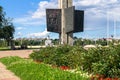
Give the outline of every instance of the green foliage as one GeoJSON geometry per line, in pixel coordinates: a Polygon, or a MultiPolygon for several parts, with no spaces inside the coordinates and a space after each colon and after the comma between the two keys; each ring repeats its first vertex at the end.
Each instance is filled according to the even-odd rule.
{"type": "Polygon", "coordinates": [[[103,39],[94,40],[90,39],[86,39],[78,38],[80,39],[75,39],[74,45],[82,45],[80,46],[88,45],[92,45],[90,44],[95,45],[99,45],[106,46],[108,42],[109,45],[114,43],[115,42],[117,41],[115,39],[113,43],[113,41],[108,41],[107,43],[107,40],[103,38],[103,39]]]}
{"type": "MultiPolygon", "coordinates": [[[[107,45],[107,40],[103,38],[104,39],[100,39],[96,41],[96,44],[100,45],[105,46],[107,45]]],[[[109,44],[111,42],[109,41],[108,41],[109,44]]]]}
{"type": "Polygon", "coordinates": [[[46,47],[48,48],[44,48],[39,51],[34,51],[31,55],[30,53],[30,58],[31,56],[34,60],[41,61],[45,61],[43,62],[48,63],[52,60],[50,60],[52,56],[54,53],[53,52],[54,50],[53,49],[55,48],[51,47],[46,47]]]}
{"type": "Polygon", "coordinates": [[[41,51],[35,51],[29,56],[35,60],[44,62],[44,63],[60,66],[68,66],[72,68],[78,68],[79,65],[80,67],[81,61],[81,54],[87,51],[85,50],[81,47],[76,46],[70,47],[72,46],[60,46],[58,47],[49,47],[41,49],[39,50],[41,51]]]}
{"type": "Polygon", "coordinates": [[[52,43],[55,45],[59,45],[59,39],[52,39],[52,43]]]}
{"type": "Polygon", "coordinates": [[[73,47],[69,46],[65,45],[67,46],[60,46],[55,48],[54,52],[55,56],[54,54],[52,61],[53,60],[55,64],[56,62],[56,65],[61,66],[69,66],[67,56],[72,48],[73,47]]]}
{"type": "Polygon", "coordinates": [[[92,66],[92,62],[93,63],[97,62],[103,59],[104,55],[108,54],[106,53],[107,49],[108,48],[103,48],[99,47],[97,48],[92,48],[88,50],[88,52],[83,54],[82,57],[83,55],[82,62],[83,68],[85,71],[92,72],[91,70],[92,66]]]}
{"type": "Polygon", "coordinates": [[[7,47],[7,42],[4,40],[0,40],[0,47],[7,47]]]}
{"type": "Polygon", "coordinates": [[[1,58],[0,61],[6,65],[7,66],[14,62],[21,60],[21,58],[20,58],[16,56],[17,57],[9,57],[1,58]]]}
{"type": "Polygon", "coordinates": [[[59,66],[69,66],[71,68],[78,68],[91,74],[91,73],[93,74],[97,74],[104,75],[106,77],[112,77],[112,78],[116,77],[120,77],[120,45],[116,45],[116,46],[103,47],[99,47],[93,48],[86,50],[81,47],[77,46],[72,46],[74,47],[68,46],[61,46],[57,47],[53,48],[55,47],[50,47],[44,48],[39,51],[36,51],[29,56],[35,60],[41,61],[45,63],[59,66]]]}
{"type": "Polygon", "coordinates": [[[105,76],[106,77],[112,77],[112,78],[116,77],[120,77],[120,45],[115,46],[107,47],[95,48],[87,51],[89,52],[87,53],[83,56],[82,66],[83,65],[84,70],[94,74],[100,74],[105,76]]]}
{"type": "Polygon", "coordinates": [[[74,68],[79,68],[80,65],[81,67],[82,58],[82,54],[83,54],[88,51],[86,51],[86,50],[81,47],[77,46],[73,46],[71,50],[70,48],[70,52],[65,56],[63,55],[66,59],[66,61],[68,65],[65,66],[71,66],[69,67],[76,69],[74,68]]]}
{"type": "Polygon", "coordinates": [[[13,49],[13,43],[12,38],[13,40],[15,30],[13,25],[11,21],[12,21],[12,19],[8,17],[7,19],[5,16],[5,12],[4,12],[2,7],[0,5],[0,39],[5,39],[7,42],[7,46],[11,46],[11,49],[13,49]]]}
{"type": "Polygon", "coordinates": [[[11,49],[8,47],[0,47],[0,51],[4,51],[9,50],[11,49]]]}
{"type": "Polygon", "coordinates": [[[41,45],[42,44],[42,40],[28,40],[28,45],[41,45]]]}
{"type": "Polygon", "coordinates": [[[20,46],[21,44],[21,40],[14,40],[15,47],[16,46],[20,46]]]}
{"type": "Polygon", "coordinates": [[[63,53],[65,53],[63,49],[61,47],[57,48],[51,47],[45,47],[47,48],[43,48],[39,51],[34,51],[34,53],[33,53],[29,56],[35,60],[41,61],[47,63],[51,64],[55,64],[58,63],[54,61],[60,61],[59,60],[58,54],[59,56],[63,53]],[[57,54],[56,55],[56,53],[57,53],[57,54]],[[57,59],[58,60],[56,60],[56,59],[57,59]]]}
{"type": "Polygon", "coordinates": [[[16,46],[20,46],[21,44],[25,45],[32,46],[44,45],[45,41],[43,40],[37,39],[39,40],[35,39],[37,40],[30,40],[26,38],[20,38],[22,39],[18,39],[14,40],[16,46]]]}
{"type": "Polygon", "coordinates": [[[7,65],[7,68],[14,72],[18,77],[20,77],[21,80],[89,80],[86,78],[79,75],[81,74],[66,72],[68,71],[63,71],[57,68],[53,68],[48,65],[44,64],[41,63],[41,64],[34,63],[34,62],[30,60],[26,60],[16,57],[6,57],[8,58],[4,58],[0,59],[0,61],[7,65]],[[9,61],[9,65],[8,63],[9,61]]]}

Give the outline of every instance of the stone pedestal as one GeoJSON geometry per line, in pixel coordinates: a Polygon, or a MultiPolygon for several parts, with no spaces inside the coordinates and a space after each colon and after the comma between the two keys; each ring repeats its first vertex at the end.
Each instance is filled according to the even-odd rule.
{"type": "Polygon", "coordinates": [[[64,44],[73,45],[73,32],[68,32],[71,30],[72,31],[73,30],[74,20],[73,15],[74,13],[72,8],[69,10],[70,7],[72,7],[72,0],[58,0],[59,4],[58,2],[59,6],[58,4],[59,7],[62,11],[62,15],[61,19],[62,17],[61,21],[62,23],[60,24],[62,24],[60,37],[61,39],[61,44],[64,44]]]}

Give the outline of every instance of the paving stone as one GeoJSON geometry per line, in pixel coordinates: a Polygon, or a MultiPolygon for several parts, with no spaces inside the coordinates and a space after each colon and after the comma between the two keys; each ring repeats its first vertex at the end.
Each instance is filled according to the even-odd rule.
{"type": "Polygon", "coordinates": [[[1,63],[0,64],[0,80],[20,80],[20,78],[18,78],[18,77],[13,74],[15,73],[13,73],[9,70],[6,69],[6,66],[1,63]]]}

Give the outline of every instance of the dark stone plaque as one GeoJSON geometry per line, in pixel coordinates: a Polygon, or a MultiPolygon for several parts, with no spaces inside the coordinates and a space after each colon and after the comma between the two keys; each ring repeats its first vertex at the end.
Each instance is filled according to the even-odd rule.
{"type": "Polygon", "coordinates": [[[46,13],[47,27],[47,31],[59,33],[61,33],[61,9],[46,9],[46,13]]]}
{"type": "Polygon", "coordinates": [[[65,19],[65,26],[66,28],[65,29],[66,33],[72,32],[74,29],[73,25],[74,27],[74,13],[75,7],[73,7],[75,6],[64,9],[65,19]]]}
{"type": "Polygon", "coordinates": [[[84,26],[84,11],[80,10],[75,10],[74,13],[74,31],[72,32],[83,32],[84,26]]]}

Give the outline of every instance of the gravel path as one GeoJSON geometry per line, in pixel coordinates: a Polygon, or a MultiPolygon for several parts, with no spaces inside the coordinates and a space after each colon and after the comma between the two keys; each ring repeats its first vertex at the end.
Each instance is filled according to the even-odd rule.
{"type": "MultiPolygon", "coordinates": [[[[22,58],[29,58],[29,54],[30,54],[34,51],[32,50],[11,50],[9,51],[0,51],[0,58],[8,56],[18,56],[22,58]]],[[[20,80],[20,78],[18,78],[18,77],[13,74],[15,73],[13,73],[9,70],[7,70],[5,65],[3,65],[0,61],[0,80],[20,80]]]]}

